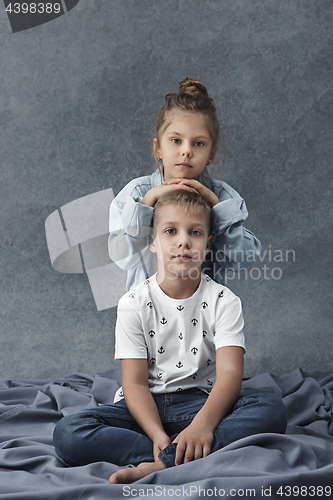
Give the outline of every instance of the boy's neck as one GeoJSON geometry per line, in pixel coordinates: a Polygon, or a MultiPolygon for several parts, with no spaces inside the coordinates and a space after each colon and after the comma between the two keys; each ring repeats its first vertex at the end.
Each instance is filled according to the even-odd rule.
{"type": "Polygon", "coordinates": [[[171,298],[176,299],[185,299],[191,297],[195,293],[199,286],[201,281],[201,273],[197,279],[188,278],[184,278],[180,276],[176,277],[175,275],[169,277],[159,271],[156,276],[157,282],[163,292],[171,298]]]}

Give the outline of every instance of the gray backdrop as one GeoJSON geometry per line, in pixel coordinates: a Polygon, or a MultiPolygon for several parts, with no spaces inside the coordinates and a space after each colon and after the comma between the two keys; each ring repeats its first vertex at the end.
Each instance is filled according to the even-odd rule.
{"type": "Polygon", "coordinates": [[[86,274],[60,274],[52,268],[45,239],[44,221],[54,210],[75,199],[111,187],[116,194],[131,178],[151,173],[154,167],[151,150],[156,115],[166,93],[177,90],[179,81],[189,76],[203,81],[216,102],[229,152],[227,164],[222,173],[218,161],[213,175],[221,176],[245,198],[250,214],[246,226],[258,236],[266,252],[248,275],[236,276],[227,283],[243,300],[247,336],[246,375],[254,375],[267,370],[277,375],[300,367],[307,370],[332,368],[332,201],[332,166],[333,8],[331,0],[186,0],[82,0],[71,12],[51,22],[13,35],[2,2],[0,8],[0,43],[1,259],[0,271],[1,329],[0,378],[31,378],[60,376],[79,371],[92,374],[112,366],[116,307],[98,312],[86,274]]]}

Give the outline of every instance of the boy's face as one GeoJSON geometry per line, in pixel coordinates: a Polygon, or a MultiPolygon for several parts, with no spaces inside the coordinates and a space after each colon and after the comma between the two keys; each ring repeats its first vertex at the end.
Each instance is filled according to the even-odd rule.
{"type": "Polygon", "coordinates": [[[149,248],[152,252],[157,254],[159,271],[164,270],[167,276],[197,279],[201,271],[201,265],[204,260],[212,242],[213,236],[208,234],[208,226],[206,217],[203,214],[197,213],[187,207],[187,209],[178,205],[167,205],[161,209],[155,230],[154,239],[149,248]]]}

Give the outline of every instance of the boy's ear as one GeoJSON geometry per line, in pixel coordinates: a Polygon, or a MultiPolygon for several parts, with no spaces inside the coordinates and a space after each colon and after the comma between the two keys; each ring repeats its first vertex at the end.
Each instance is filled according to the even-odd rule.
{"type": "Polygon", "coordinates": [[[207,241],[206,252],[206,253],[208,252],[213,241],[213,237],[214,238],[212,234],[210,235],[209,236],[207,241]]]}
{"type": "Polygon", "coordinates": [[[150,236],[150,240],[149,249],[152,253],[156,253],[155,238],[154,231],[150,236]]]}

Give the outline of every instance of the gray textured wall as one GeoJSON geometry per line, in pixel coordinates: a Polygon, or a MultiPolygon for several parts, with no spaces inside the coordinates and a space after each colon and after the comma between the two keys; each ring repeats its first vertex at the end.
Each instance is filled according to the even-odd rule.
{"type": "Polygon", "coordinates": [[[166,93],[178,89],[177,83],[188,76],[202,80],[216,101],[230,155],[223,177],[246,199],[250,215],[246,225],[261,239],[266,254],[247,278],[243,273],[228,284],[243,299],[247,336],[246,375],[253,375],[267,370],[279,375],[299,366],[304,369],[332,369],[332,333],[332,168],[333,6],[331,0],[209,0],[163,0],[82,0],[70,13],[39,27],[12,34],[4,7],[0,5],[0,119],[1,183],[0,294],[1,324],[0,378],[52,377],[79,371],[93,374],[113,364],[113,336],[116,308],[97,312],[86,275],[60,274],[52,269],[45,240],[44,223],[50,212],[75,199],[112,186],[116,194],[131,178],[150,173],[153,167],[151,148],[156,113],[166,93]],[[274,262],[278,250],[283,262],[274,262]],[[286,250],[295,251],[295,259],[286,250]]]}

